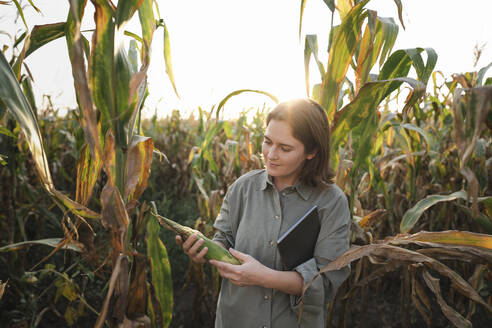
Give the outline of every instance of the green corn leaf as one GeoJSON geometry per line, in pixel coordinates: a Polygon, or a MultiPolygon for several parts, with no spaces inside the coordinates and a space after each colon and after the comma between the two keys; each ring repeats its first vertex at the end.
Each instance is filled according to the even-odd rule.
{"type": "Polygon", "coordinates": [[[36,117],[28,103],[7,61],[2,52],[0,55],[0,97],[19,124],[25,136],[35,164],[38,173],[44,188],[53,196],[57,198],[67,207],[73,212],[87,218],[99,218],[99,214],[90,210],[78,203],[70,199],[65,195],[56,190],[54,187],[49,168],[38,123],[36,117]]]}
{"type": "Polygon", "coordinates": [[[127,126],[127,140],[132,140],[135,125],[140,114],[141,107],[147,95],[146,73],[150,64],[150,48],[154,31],[155,31],[156,25],[153,8],[154,0],[144,0],[138,9],[141,28],[142,28],[142,39],[135,35],[131,36],[142,42],[142,65],[139,71],[131,76],[129,90],[129,99],[131,100],[131,104],[129,114],[131,112],[129,126],[127,126]]]}
{"type": "Polygon", "coordinates": [[[80,26],[76,26],[82,20],[87,0],[81,0],[77,1],[70,1],[71,6],[65,24],[65,34],[70,58],[72,55],[72,48],[75,41],[74,38],[76,34],[80,35],[77,31],[80,31],[80,26]]]}
{"type": "Polygon", "coordinates": [[[48,164],[38,123],[36,117],[24,95],[9,64],[4,56],[3,52],[0,52],[0,98],[20,125],[25,136],[34,160],[35,165],[44,187],[49,191],[53,190],[53,184],[48,164]]]}
{"type": "Polygon", "coordinates": [[[129,62],[130,60],[132,74],[136,73],[138,70],[138,52],[136,42],[135,40],[130,40],[128,52],[128,56],[129,62]]]}
{"type": "Polygon", "coordinates": [[[485,205],[485,212],[489,214],[486,215],[479,212],[477,216],[473,214],[469,207],[460,204],[456,204],[460,209],[462,211],[470,218],[476,220],[477,223],[483,228],[486,233],[491,234],[492,234],[492,212],[490,212],[490,206],[492,206],[492,198],[485,200],[481,203],[485,205]]]}
{"type": "MultiPolygon", "coordinates": [[[[132,65],[128,56],[128,51],[125,49],[123,40],[121,38],[117,48],[117,49],[114,61],[115,69],[114,68],[115,78],[115,82],[116,106],[114,115],[116,115],[121,124],[120,129],[125,129],[132,115],[137,100],[134,94],[132,99],[130,99],[130,83],[132,76],[132,65]]],[[[128,141],[125,136],[125,146],[128,141]]]]}
{"type": "Polygon", "coordinates": [[[362,87],[354,100],[346,106],[337,112],[334,122],[335,127],[331,135],[330,154],[332,154],[331,163],[335,168],[338,161],[336,157],[338,148],[347,137],[350,132],[352,136],[353,148],[358,150],[355,155],[354,165],[357,166],[366,160],[372,150],[373,138],[377,131],[379,119],[377,113],[377,108],[380,103],[385,97],[386,89],[396,81],[400,83],[407,82],[413,89],[413,93],[419,97],[412,97],[409,101],[413,103],[408,103],[404,106],[410,106],[421,96],[425,90],[425,86],[420,82],[409,78],[399,78],[397,79],[369,82],[362,87]]]}
{"type": "Polygon", "coordinates": [[[398,35],[399,29],[392,18],[387,18],[379,17],[379,20],[382,24],[383,30],[382,37],[385,41],[379,58],[379,66],[382,66],[386,59],[388,54],[391,52],[396,41],[398,35]]]}
{"type": "Polygon", "coordinates": [[[378,55],[377,51],[377,46],[374,41],[377,33],[380,33],[381,29],[380,25],[377,25],[377,13],[372,10],[367,10],[368,23],[367,24],[361,40],[355,52],[355,57],[357,58],[356,67],[355,74],[356,72],[356,90],[360,89],[361,85],[366,82],[371,68],[374,63],[372,59],[373,55],[378,55]]]}
{"type": "Polygon", "coordinates": [[[321,84],[319,83],[313,86],[312,94],[311,96],[313,99],[314,100],[319,103],[320,102],[321,92],[321,84]]]}
{"type": "Polygon", "coordinates": [[[311,55],[313,55],[319,70],[322,79],[325,74],[325,70],[323,65],[319,59],[318,54],[318,46],[317,35],[306,35],[305,41],[304,58],[305,79],[306,89],[307,94],[309,95],[310,86],[309,85],[309,67],[311,55]]]}
{"type": "Polygon", "coordinates": [[[398,12],[398,16],[401,24],[404,30],[405,28],[405,26],[402,17],[402,5],[401,0],[394,0],[395,3],[397,7],[398,12]]]}
{"type": "Polygon", "coordinates": [[[143,40],[139,37],[130,33],[129,35],[125,30],[125,35],[128,35],[135,39],[130,41],[127,57],[130,73],[131,71],[131,76],[129,88],[129,99],[131,99],[131,103],[128,111],[131,115],[128,126],[128,136],[127,140],[129,141],[133,140],[134,133],[140,133],[140,124],[138,124],[138,131],[135,131],[136,124],[139,119],[141,110],[144,102],[148,94],[147,83],[145,78],[149,63],[148,60],[144,60],[144,64],[139,72],[138,67],[138,52],[136,40],[143,43],[143,40]]]}
{"type": "Polygon", "coordinates": [[[37,108],[34,94],[30,77],[26,76],[25,76],[21,79],[21,83],[22,89],[26,98],[32,109],[34,114],[37,115],[37,108]]]}
{"type": "Polygon", "coordinates": [[[146,98],[149,94],[146,80],[143,80],[136,91],[137,97],[134,107],[132,116],[129,123],[128,130],[129,133],[128,140],[132,140],[135,133],[142,134],[141,130],[140,117],[141,111],[146,98]]]}
{"type": "MultiPolygon", "coordinates": [[[[125,48],[123,41],[124,27],[126,23],[143,4],[143,0],[127,0],[125,1],[119,1],[116,13],[116,26],[119,28],[116,35],[118,40],[117,50],[115,59],[116,95],[116,104],[119,120],[122,126],[120,128],[127,131],[125,135],[125,145],[129,142],[133,136],[133,130],[135,114],[139,109],[140,101],[142,98],[142,94],[131,87],[133,76],[145,76],[145,71],[141,74],[137,74],[138,69],[135,58],[131,59],[129,56],[132,46],[131,44],[128,52],[125,48]]],[[[139,77],[137,84],[142,81],[139,77]]],[[[133,43],[134,51],[136,45],[133,43]]]]}
{"type": "Polygon", "coordinates": [[[29,29],[27,25],[27,22],[26,22],[22,8],[18,0],[12,0],[14,3],[23,22],[26,29],[26,30],[30,30],[29,29]]]}
{"type": "Polygon", "coordinates": [[[116,25],[118,29],[122,28],[133,16],[134,14],[142,4],[144,0],[119,0],[118,3],[116,11],[116,25]]]}
{"type": "Polygon", "coordinates": [[[108,128],[112,127],[117,145],[126,149],[126,138],[124,128],[124,123],[119,118],[119,114],[117,106],[116,95],[117,85],[115,79],[115,57],[114,53],[115,25],[113,21],[113,9],[107,1],[101,0],[94,0],[95,13],[94,18],[97,30],[93,33],[91,55],[89,61],[89,84],[93,100],[97,108],[102,113],[102,134],[105,135],[108,128]]]}
{"type": "Polygon", "coordinates": [[[368,0],[363,0],[352,8],[344,17],[341,24],[337,30],[333,37],[333,41],[330,48],[327,70],[322,82],[321,99],[321,104],[326,111],[330,122],[332,121],[335,114],[338,94],[342,83],[346,75],[349,66],[352,60],[352,57],[356,50],[359,39],[360,32],[365,16],[363,11],[364,7],[368,0]]]}
{"type": "Polygon", "coordinates": [[[490,67],[492,67],[492,62],[486,66],[482,68],[478,71],[476,82],[476,86],[483,86],[483,79],[485,75],[485,74],[490,67]]]}
{"type": "Polygon", "coordinates": [[[10,137],[15,139],[16,138],[17,138],[10,130],[2,126],[0,126],[0,134],[2,134],[10,137]]]}
{"type": "Polygon", "coordinates": [[[413,65],[417,73],[418,80],[426,84],[432,73],[437,61],[437,53],[431,48],[411,48],[409,49],[405,49],[405,51],[412,61],[412,65],[413,65]],[[424,66],[423,60],[420,54],[424,49],[427,55],[427,61],[424,66]]]}
{"type": "Polygon", "coordinates": [[[241,90],[237,90],[230,93],[224,98],[220,101],[218,107],[217,105],[216,114],[217,121],[219,118],[219,114],[221,110],[224,106],[227,101],[232,97],[240,94],[246,92],[250,92],[262,94],[268,97],[274,101],[276,103],[278,103],[278,99],[273,95],[265,91],[249,89],[239,89],[241,90]]]}
{"type": "Polygon", "coordinates": [[[25,57],[27,57],[36,50],[42,46],[52,41],[65,36],[65,32],[66,22],[60,22],[58,23],[42,25],[35,25],[30,34],[30,40],[28,49],[26,50],[25,57]]]}
{"type": "Polygon", "coordinates": [[[428,153],[430,145],[429,138],[428,134],[421,128],[414,125],[415,124],[408,123],[404,123],[406,124],[401,124],[401,127],[405,129],[411,130],[416,132],[424,138],[426,145],[426,150],[428,153]]]}
{"type": "Polygon", "coordinates": [[[357,60],[356,77],[357,89],[368,81],[369,73],[377,61],[378,57],[380,57],[380,63],[384,59],[388,52],[393,48],[398,32],[398,27],[392,18],[383,18],[377,17],[375,12],[369,10],[369,22],[372,23],[367,25],[361,41],[357,60]],[[372,24],[375,27],[371,28],[372,24]]]}
{"type": "MultiPolygon", "coordinates": [[[[398,50],[391,54],[384,64],[378,76],[378,80],[385,80],[407,76],[410,70],[412,63],[410,58],[404,50],[398,50]]],[[[401,85],[401,81],[395,79],[391,84],[387,86],[383,98],[388,96],[401,85]]]]}
{"type": "Polygon", "coordinates": [[[92,192],[97,181],[103,164],[99,153],[96,153],[96,157],[91,156],[90,150],[87,144],[85,144],[80,151],[80,155],[77,167],[76,195],[76,201],[86,206],[89,202],[92,192]]]}
{"type": "MultiPolygon", "coordinates": [[[[30,241],[26,241],[12,244],[0,247],[0,252],[5,252],[14,251],[35,245],[40,245],[49,246],[55,248],[65,239],[61,238],[49,238],[47,239],[36,240],[30,241]]],[[[68,249],[73,250],[79,252],[83,252],[81,247],[76,241],[71,241],[62,247],[61,249],[68,249]]]]}
{"type": "Polygon", "coordinates": [[[153,4],[153,0],[144,0],[142,4],[139,8],[139,16],[142,30],[142,34],[145,45],[148,48],[150,48],[150,44],[156,27],[155,22],[154,14],[152,6],[153,4]]]}
{"type": "Polygon", "coordinates": [[[335,8],[335,0],[323,0],[330,10],[330,11],[334,12],[335,8]]]}
{"type": "Polygon", "coordinates": [[[165,62],[166,72],[173,87],[173,89],[177,97],[179,98],[179,95],[176,87],[171,60],[171,50],[170,43],[169,32],[166,25],[163,23],[160,25],[162,26],[164,30],[163,35],[163,50],[164,58],[165,62]]]}
{"type": "Polygon", "coordinates": [[[18,56],[14,65],[13,66],[13,70],[16,74],[16,75],[19,80],[21,67],[24,60],[27,57],[33,52],[42,46],[49,42],[64,36],[65,34],[65,22],[61,22],[59,23],[42,25],[38,25],[34,27],[30,34],[26,34],[24,46],[22,53],[18,56]]]}
{"type": "MultiPolygon", "coordinates": [[[[15,36],[14,41],[14,45],[13,43],[12,49],[16,48],[26,37],[27,36],[27,32],[23,32],[19,37],[15,36]]],[[[2,31],[1,35],[2,34],[6,35],[10,40],[11,38],[10,34],[7,33],[2,31]]]]}
{"type": "Polygon", "coordinates": [[[124,30],[124,35],[132,37],[135,41],[139,41],[140,43],[144,44],[144,40],[138,35],[132,32],[124,30]]]}
{"type": "MultiPolygon", "coordinates": [[[[301,34],[302,28],[303,16],[307,0],[301,0],[300,8],[299,23],[299,40],[301,40],[301,34]]],[[[325,3],[328,7],[332,13],[333,13],[335,9],[335,5],[334,0],[324,0],[325,3]]]]}
{"type": "MultiPolygon", "coordinates": [[[[152,285],[154,289],[157,303],[160,308],[157,310],[154,306],[152,310],[157,317],[160,317],[162,321],[162,327],[168,327],[172,318],[173,300],[173,290],[171,270],[166,248],[159,238],[160,225],[155,217],[150,214],[150,211],[147,215],[147,233],[146,237],[147,253],[150,263],[150,268],[152,280],[152,285]]],[[[156,211],[155,204],[152,203],[155,212],[156,211]]]]}
{"type": "MultiPolygon", "coordinates": [[[[430,195],[423,199],[418,202],[404,214],[400,226],[400,232],[405,233],[409,232],[415,225],[418,221],[423,212],[432,206],[440,202],[446,201],[450,201],[458,199],[466,200],[469,197],[465,191],[458,191],[448,195],[430,195]]],[[[491,197],[478,197],[478,202],[482,202],[485,201],[490,202],[491,197]]]]}
{"type": "Polygon", "coordinates": [[[206,159],[210,167],[210,169],[217,177],[219,174],[219,167],[212,153],[209,149],[205,149],[202,153],[203,158],[206,159]]]}
{"type": "Polygon", "coordinates": [[[90,210],[78,203],[70,199],[65,195],[56,190],[54,187],[49,168],[38,123],[36,117],[28,103],[3,53],[0,53],[0,98],[18,122],[25,136],[35,164],[38,173],[44,188],[53,196],[57,198],[67,207],[73,212],[84,217],[93,218],[98,218],[99,214],[90,210]]]}
{"type": "Polygon", "coordinates": [[[341,21],[342,20],[348,15],[350,11],[354,6],[354,0],[338,0],[336,8],[337,8],[340,16],[341,21]]]}
{"type": "MultiPolygon", "coordinates": [[[[125,131],[125,140],[123,144],[117,141],[118,145],[127,145],[133,136],[134,119],[139,109],[143,95],[138,92],[138,88],[142,83],[142,79],[145,75],[146,69],[140,74],[136,74],[138,70],[136,58],[129,58],[130,51],[135,50],[136,52],[136,47],[135,43],[130,45],[129,52],[125,49],[123,41],[123,35],[127,34],[124,30],[125,23],[130,20],[136,11],[143,7],[144,0],[127,0],[118,2],[118,7],[116,13],[116,25],[118,29],[116,36],[117,42],[117,50],[115,60],[116,110],[120,123],[119,129],[125,131]],[[132,87],[132,84],[137,84],[137,87],[132,87]],[[137,80],[132,82],[132,78],[137,80]]],[[[146,51],[146,62],[148,66],[148,56],[146,51]]],[[[146,45],[150,48],[150,39],[146,45]]]]}
{"type": "Polygon", "coordinates": [[[41,13],[41,12],[38,7],[35,6],[32,0],[28,0],[29,4],[37,11],[35,12],[41,13]]]}

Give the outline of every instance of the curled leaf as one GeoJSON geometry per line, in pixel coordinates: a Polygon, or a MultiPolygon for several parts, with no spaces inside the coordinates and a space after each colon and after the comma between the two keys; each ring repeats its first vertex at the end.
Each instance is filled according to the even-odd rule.
{"type": "Polygon", "coordinates": [[[127,152],[126,166],[125,171],[126,181],[124,198],[128,200],[134,199],[138,199],[145,189],[147,185],[148,178],[150,173],[150,169],[152,161],[153,149],[153,142],[151,138],[139,136],[136,135],[127,152]]]}

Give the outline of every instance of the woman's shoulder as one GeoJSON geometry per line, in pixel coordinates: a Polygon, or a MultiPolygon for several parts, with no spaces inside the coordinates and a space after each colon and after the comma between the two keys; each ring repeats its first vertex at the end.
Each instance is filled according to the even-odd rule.
{"type": "Polygon", "coordinates": [[[348,201],[347,197],[344,192],[339,186],[334,183],[330,183],[326,188],[318,188],[319,196],[323,201],[323,203],[332,205],[341,202],[348,205],[348,201]]]}
{"type": "Polygon", "coordinates": [[[242,175],[237,179],[235,181],[231,186],[241,186],[248,185],[252,184],[257,185],[267,178],[267,174],[265,169],[257,169],[248,172],[242,175]]]}
{"type": "Polygon", "coordinates": [[[314,188],[316,190],[323,196],[330,197],[340,197],[345,196],[345,194],[341,188],[335,183],[331,183],[327,184],[324,184],[322,187],[314,188]]]}
{"type": "Polygon", "coordinates": [[[266,170],[262,169],[257,169],[248,172],[242,175],[233,182],[228,188],[228,192],[230,193],[236,190],[247,188],[254,188],[259,189],[264,181],[266,181],[267,177],[266,170]]]}

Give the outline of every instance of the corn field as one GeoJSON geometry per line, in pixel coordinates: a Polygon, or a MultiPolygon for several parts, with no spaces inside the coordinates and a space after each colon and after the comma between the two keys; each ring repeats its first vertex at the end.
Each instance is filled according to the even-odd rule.
{"type": "MultiPolygon", "coordinates": [[[[169,32],[154,0],[71,0],[66,21],[35,26],[16,36],[0,50],[0,326],[24,327],[212,327],[221,279],[212,267],[192,264],[174,242],[174,235],[159,224],[158,214],[197,230],[209,237],[213,236],[213,225],[228,186],[244,173],[262,167],[261,144],[267,107],[241,113],[236,119],[223,120],[222,112],[228,100],[240,94],[259,93],[277,103],[277,98],[266,90],[237,90],[218,100],[217,105],[185,118],[177,109],[165,118],[144,119],[140,116],[148,93],[146,78],[152,56],[150,50],[154,36],[164,37],[164,59],[169,80],[177,94],[169,48],[169,32]],[[78,106],[63,116],[49,103],[41,109],[33,96],[32,77],[24,60],[36,50],[58,38],[65,38],[78,106]],[[93,6],[95,30],[88,32],[80,29],[86,6],[93,6]],[[140,35],[127,31],[124,25],[134,17],[139,17],[140,35]]],[[[394,0],[398,18],[379,17],[376,11],[365,8],[370,0],[324,0],[332,13],[327,62],[322,62],[317,35],[302,35],[303,14],[307,1],[301,0],[300,7],[299,37],[303,39],[306,94],[321,103],[331,123],[331,161],[336,173],[335,181],[348,197],[352,217],[351,248],[319,272],[351,266],[351,274],[328,305],[327,327],[487,327],[492,319],[492,78],[488,72],[492,63],[476,71],[446,76],[435,70],[438,54],[431,48],[393,49],[401,27],[402,1],[394,0]],[[313,64],[319,72],[321,83],[311,86],[309,72],[313,64]],[[333,16],[340,17],[340,25],[334,25],[333,16]]],[[[18,1],[0,1],[0,5],[15,4],[23,20],[23,8],[18,1]]],[[[35,8],[35,0],[25,4],[35,8]]]]}

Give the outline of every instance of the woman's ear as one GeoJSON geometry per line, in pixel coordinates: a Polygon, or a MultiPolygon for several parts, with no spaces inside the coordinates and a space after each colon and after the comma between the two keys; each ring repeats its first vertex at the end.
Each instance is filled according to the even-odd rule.
{"type": "Polygon", "coordinates": [[[317,150],[315,150],[311,153],[306,155],[306,159],[309,160],[313,159],[316,155],[317,154],[317,150]]]}

